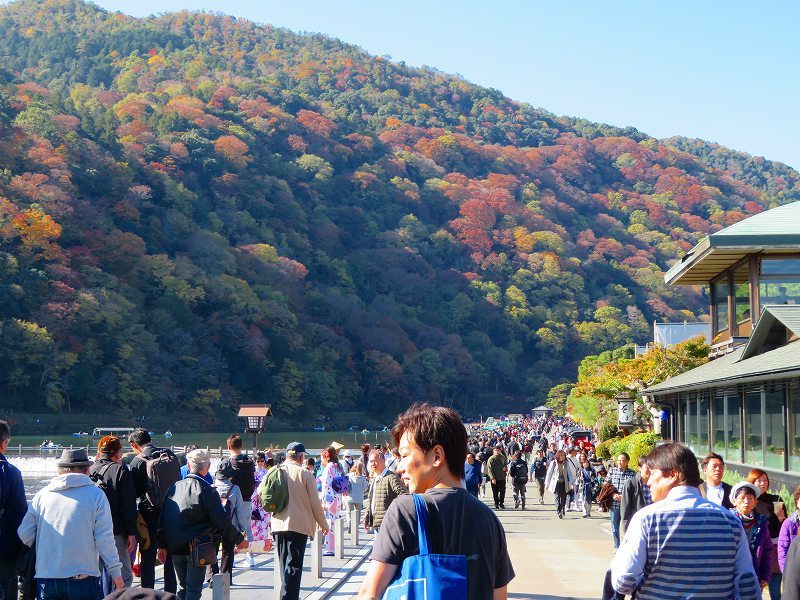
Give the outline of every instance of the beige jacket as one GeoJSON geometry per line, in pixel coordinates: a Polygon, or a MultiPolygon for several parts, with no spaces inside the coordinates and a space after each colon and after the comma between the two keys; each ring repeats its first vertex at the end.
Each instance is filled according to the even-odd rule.
{"type": "Polygon", "coordinates": [[[280,532],[291,531],[307,535],[313,540],[317,524],[323,530],[329,529],[318,494],[314,475],[299,464],[289,459],[280,466],[286,469],[288,477],[288,502],[286,507],[281,511],[272,515],[271,528],[273,532],[280,532]]]}

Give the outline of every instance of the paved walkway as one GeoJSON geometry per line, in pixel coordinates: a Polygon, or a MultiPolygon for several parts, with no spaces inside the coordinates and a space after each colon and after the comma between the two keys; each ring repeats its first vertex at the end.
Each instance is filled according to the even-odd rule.
{"type": "MultiPolygon", "coordinates": [[[[613,550],[607,513],[594,513],[590,519],[583,519],[580,513],[568,512],[562,521],[556,517],[552,495],[545,496],[546,504],[538,505],[538,499],[528,503],[526,510],[513,509],[513,499],[509,493],[506,500],[507,510],[497,513],[506,531],[509,550],[516,576],[509,586],[509,598],[517,600],[595,600],[601,596],[603,578],[613,554],[613,550]]],[[[345,560],[323,557],[323,579],[315,579],[311,572],[311,544],[306,554],[301,597],[312,600],[331,598],[339,600],[354,598],[366,572],[372,536],[362,534],[359,547],[354,546],[348,535],[345,550],[345,560]]],[[[231,600],[273,600],[273,554],[258,554],[255,568],[243,567],[244,557],[237,558],[231,600]]],[[[205,588],[202,600],[213,600],[213,591],[205,588]]],[[[533,498],[535,484],[528,484],[529,498],[533,498]]]]}

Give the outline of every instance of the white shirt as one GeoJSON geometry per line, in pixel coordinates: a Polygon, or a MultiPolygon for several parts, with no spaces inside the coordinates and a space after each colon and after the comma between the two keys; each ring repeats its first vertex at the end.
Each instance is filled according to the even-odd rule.
{"type": "Polygon", "coordinates": [[[707,499],[721,506],[723,501],[724,495],[724,489],[721,484],[718,486],[712,486],[706,481],[706,493],[707,499]]]}

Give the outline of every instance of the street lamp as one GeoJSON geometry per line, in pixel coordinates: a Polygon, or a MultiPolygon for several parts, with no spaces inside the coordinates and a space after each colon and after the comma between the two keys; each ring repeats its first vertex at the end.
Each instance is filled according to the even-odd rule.
{"type": "Polygon", "coordinates": [[[247,419],[247,427],[244,432],[253,434],[253,448],[255,452],[258,447],[258,434],[264,431],[264,418],[272,416],[271,405],[259,405],[252,404],[248,405],[241,405],[237,416],[247,419]]]}

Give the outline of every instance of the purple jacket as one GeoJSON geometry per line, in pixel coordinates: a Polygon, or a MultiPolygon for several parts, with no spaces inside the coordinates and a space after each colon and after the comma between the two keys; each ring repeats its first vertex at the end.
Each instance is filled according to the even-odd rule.
{"type": "Polygon", "coordinates": [[[785,520],[781,526],[778,542],[778,561],[782,573],[785,567],[786,557],[791,543],[798,533],[798,528],[800,521],[800,515],[797,510],[785,520]]]}

